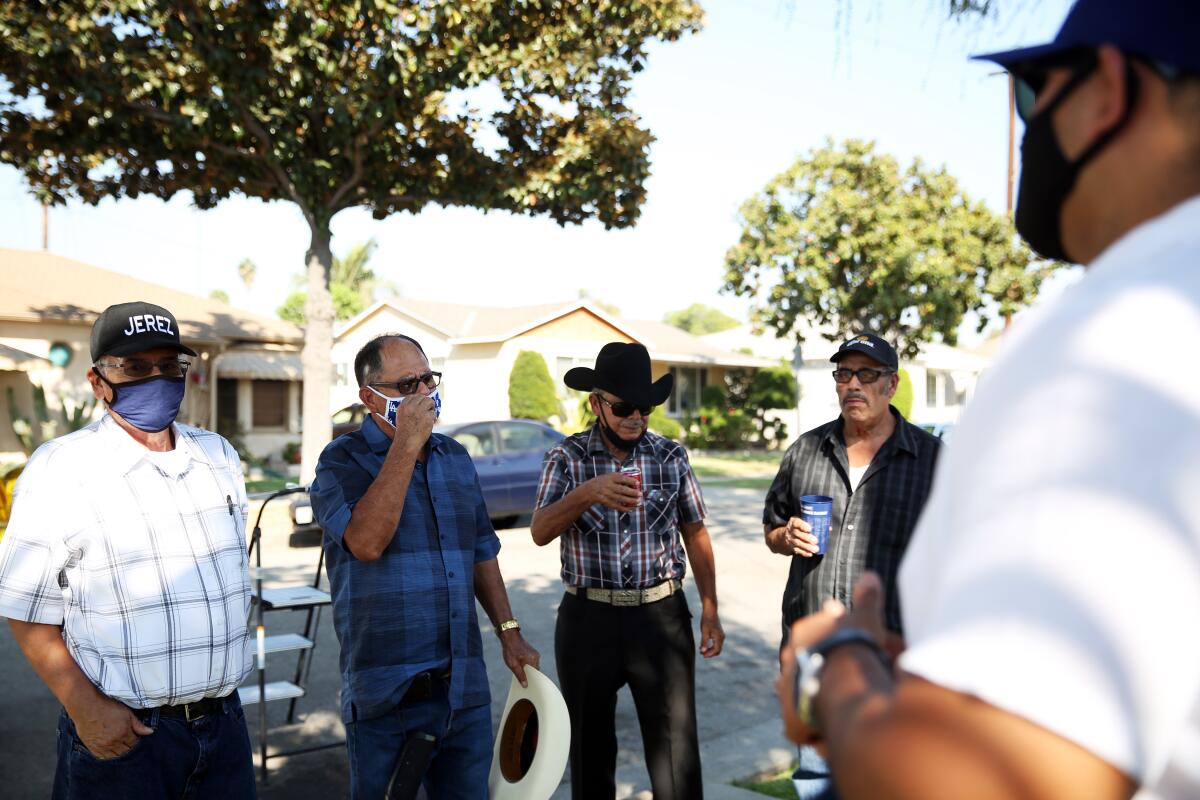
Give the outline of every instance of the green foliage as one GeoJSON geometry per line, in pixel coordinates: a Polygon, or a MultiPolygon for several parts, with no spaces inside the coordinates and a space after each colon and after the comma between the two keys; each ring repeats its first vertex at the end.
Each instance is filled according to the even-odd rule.
{"type": "Polygon", "coordinates": [[[282,456],[284,463],[289,464],[299,464],[301,455],[301,443],[297,441],[293,441],[287,443],[283,449],[282,456]]]}
{"type": "Polygon", "coordinates": [[[216,432],[226,439],[239,455],[242,460],[249,463],[255,460],[247,447],[245,440],[245,430],[236,418],[228,417],[218,417],[216,432]]]}
{"type": "Polygon", "coordinates": [[[227,292],[221,289],[215,289],[210,292],[209,297],[222,303],[229,304],[230,298],[227,292]]]}
{"type": "Polygon", "coordinates": [[[636,222],[645,199],[652,136],[628,104],[633,75],[643,69],[652,46],[700,29],[704,12],[694,0],[618,0],[614,2],[495,0],[230,2],[222,0],[34,0],[5,3],[0,28],[0,162],[17,167],[43,203],[149,196],[165,199],[186,191],[199,209],[210,209],[233,194],[294,204],[307,224],[304,372],[306,381],[303,450],[307,477],[329,437],[328,394],[334,303],[330,294],[332,218],[345,209],[364,208],[376,219],[437,205],[545,216],[562,225],[595,219],[607,228],[627,228],[636,222]]]}
{"type": "Polygon", "coordinates": [[[518,353],[511,371],[509,381],[509,409],[511,417],[545,421],[562,414],[555,387],[544,359],[538,352],[522,350],[518,353]]]}
{"type": "Polygon", "coordinates": [[[786,366],[780,365],[753,370],[745,369],[730,370],[726,375],[726,390],[728,394],[728,405],[742,409],[754,422],[760,442],[766,445],[781,445],[787,438],[787,425],[782,419],[769,419],[765,413],[770,410],[795,408],[797,401],[797,383],[792,370],[786,366]]]}
{"type": "Polygon", "coordinates": [[[896,392],[891,401],[891,405],[895,407],[906,420],[911,420],[912,410],[914,399],[912,380],[907,370],[901,366],[898,373],[899,380],[896,392]]]}
{"type": "Polygon", "coordinates": [[[675,420],[668,416],[663,406],[656,406],[647,420],[648,429],[668,439],[680,441],[683,433],[682,426],[675,420]]]}
{"type": "Polygon", "coordinates": [[[966,311],[977,312],[981,331],[995,314],[1008,315],[1033,301],[1043,280],[1062,264],[1040,261],[1016,236],[1009,219],[970,199],[945,170],[929,170],[919,160],[903,170],[893,157],[875,152],[873,143],[852,140],[815,150],[769,182],[764,191],[747,201],[740,210],[741,237],[726,255],[726,291],[753,299],[752,321],[774,329],[781,338],[798,338],[797,321],[833,327],[839,338],[866,327],[895,342],[902,356],[914,356],[920,344],[939,337],[953,346],[966,311]]]}
{"type": "Polygon", "coordinates": [[[31,387],[33,406],[33,420],[21,415],[16,404],[14,387],[6,387],[6,395],[12,429],[26,455],[30,455],[43,443],[58,436],[78,430],[90,422],[98,402],[94,396],[78,403],[72,402],[62,390],[57,395],[59,402],[59,420],[51,418],[43,387],[35,383],[31,387]]]}
{"type": "Polygon", "coordinates": [[[689,448],[702,449],[739,449],[747,446],[755,434],[757,426],[754,416],[742,408],[734,407],[725,387],[717,385],[708,385],[701,391],[701,406],[688,421],[685,443],[689,448]]]}
{"type": "MultiPolygon", "coordinates": [[[[387,289],[395,291],[395,286],[389,281],[382,280],[367,266],[378,244],[373,237],[365,243],[354,245],[344,258],[334,256],[331,269],[330,290],[333,299],[335,319],[342,321],[349,319],[360,313],[373,302],[377,293],[387,289]]],[[[306,325],[306,314],[307,292],[302,289],[290,293],[276,312],[280,318],[301,326],[306,325]]],[[[304,286],[304,276],[300,275],[294,281],[299,286],[304,286]]]]}
{"type": "Polygon", "coordinates": [[[740,324],[736,319],[713,307],[698,303],[694,303],[685,309],[669,312],[664,317],[664,322],[694,335],[701,335],[723,331],[736,327],[740,324]]]}

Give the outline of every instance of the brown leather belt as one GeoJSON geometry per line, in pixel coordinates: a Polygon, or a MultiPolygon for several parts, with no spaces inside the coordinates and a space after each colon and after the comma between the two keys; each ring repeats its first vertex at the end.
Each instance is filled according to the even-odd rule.
{"type": "Polygon", "coordinates": [[[672,579],[651,587],[642,589],[605,589],[570,586],[565,587],[567,592],[585,599],[621,607],[633,607],[658,602],[671,596],[681,588],[680,579],[672,579]]]}

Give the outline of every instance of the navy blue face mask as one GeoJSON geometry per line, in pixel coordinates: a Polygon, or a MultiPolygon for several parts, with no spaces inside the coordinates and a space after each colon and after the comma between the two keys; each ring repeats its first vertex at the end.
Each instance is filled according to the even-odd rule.
{"type": "Polygon", "coordinates": [[[113,398],[107,405],[138,430],[150,433],[162,431],[169,427],[177,417],[185,391],[185,379],[154,375],[141,379],[115,385],[101,375],[101,379],[113,390],[113,398]]]}

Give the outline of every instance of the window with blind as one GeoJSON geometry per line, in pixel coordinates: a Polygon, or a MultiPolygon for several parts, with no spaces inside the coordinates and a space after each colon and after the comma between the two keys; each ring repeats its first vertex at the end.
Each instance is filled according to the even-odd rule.
{"type": "Polygon", "coordinates": [[[252,385],[252,419],[251,424],[253,428],[286,428],[288,406],[288,382],[276,380],[253,380],[252,385]]]}

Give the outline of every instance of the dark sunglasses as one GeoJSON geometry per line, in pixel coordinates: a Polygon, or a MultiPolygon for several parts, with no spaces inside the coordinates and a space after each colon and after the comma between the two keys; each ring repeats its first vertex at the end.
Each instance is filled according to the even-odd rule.
{"type": "Polygon", "coordinates": [[[875,382],[881,377],[885,375],[892,374],[894,370],[887,369],[863,368],[852,370],[848,368],[839,368],[832,371],[832,375],[835,381],[840,384],[848,383],[852,377],[857,377],[861,384],[870,384],[875,382]]]}
{"type": "Polygon", "coordinates": [[[636,410],[644,417],[648,417],[653,410],[653,406],[647,406],[639,405],[626,401],[611,402],[597,393],[596,397],[603,403],[609,407],[615,416],[623,418],[628,417],[636,410]]]}
{"type": "Polygon", "coordinates": [[[137,358],[129,358],[116,362],[98,362],[93,366],[109,369],[116,369],[121,371],[127,376],[134,379],[149,377],[157,369],[158,373],[165,377],[174,378],[184,377],[191,364],[187,360],[177,359],[168,359],[156,362],[137,358]]]}
{"type": "Polygon", "coordinates": [[[1033,110],[1039,95],[1043,90],[1050,71],[1061,68],[1073,68],[1074,73],[1067,83],[1059,90],[1058,97],[1064,98],[1089,76],[1099,63],[1095,50],[1082,49],[1069,51],[1054,57],[1041,60],[1031,64],[1017,67],[1012,73],[1014,81],[1014,101],[1017,113],[1023,122],[1027,123],[1033,115],[1033,110]]]}
{"type": "Polygon", "coordinates": [[[375,388],[387,388],[395,390],[401,395],[410,395],[416,392],[420,384],[424,384],[428,388],[432,390],[438,387],[442,376],[441,372],[430,371],[415,377],[394,382],[379,382],[368,384],[375,388]]]}

